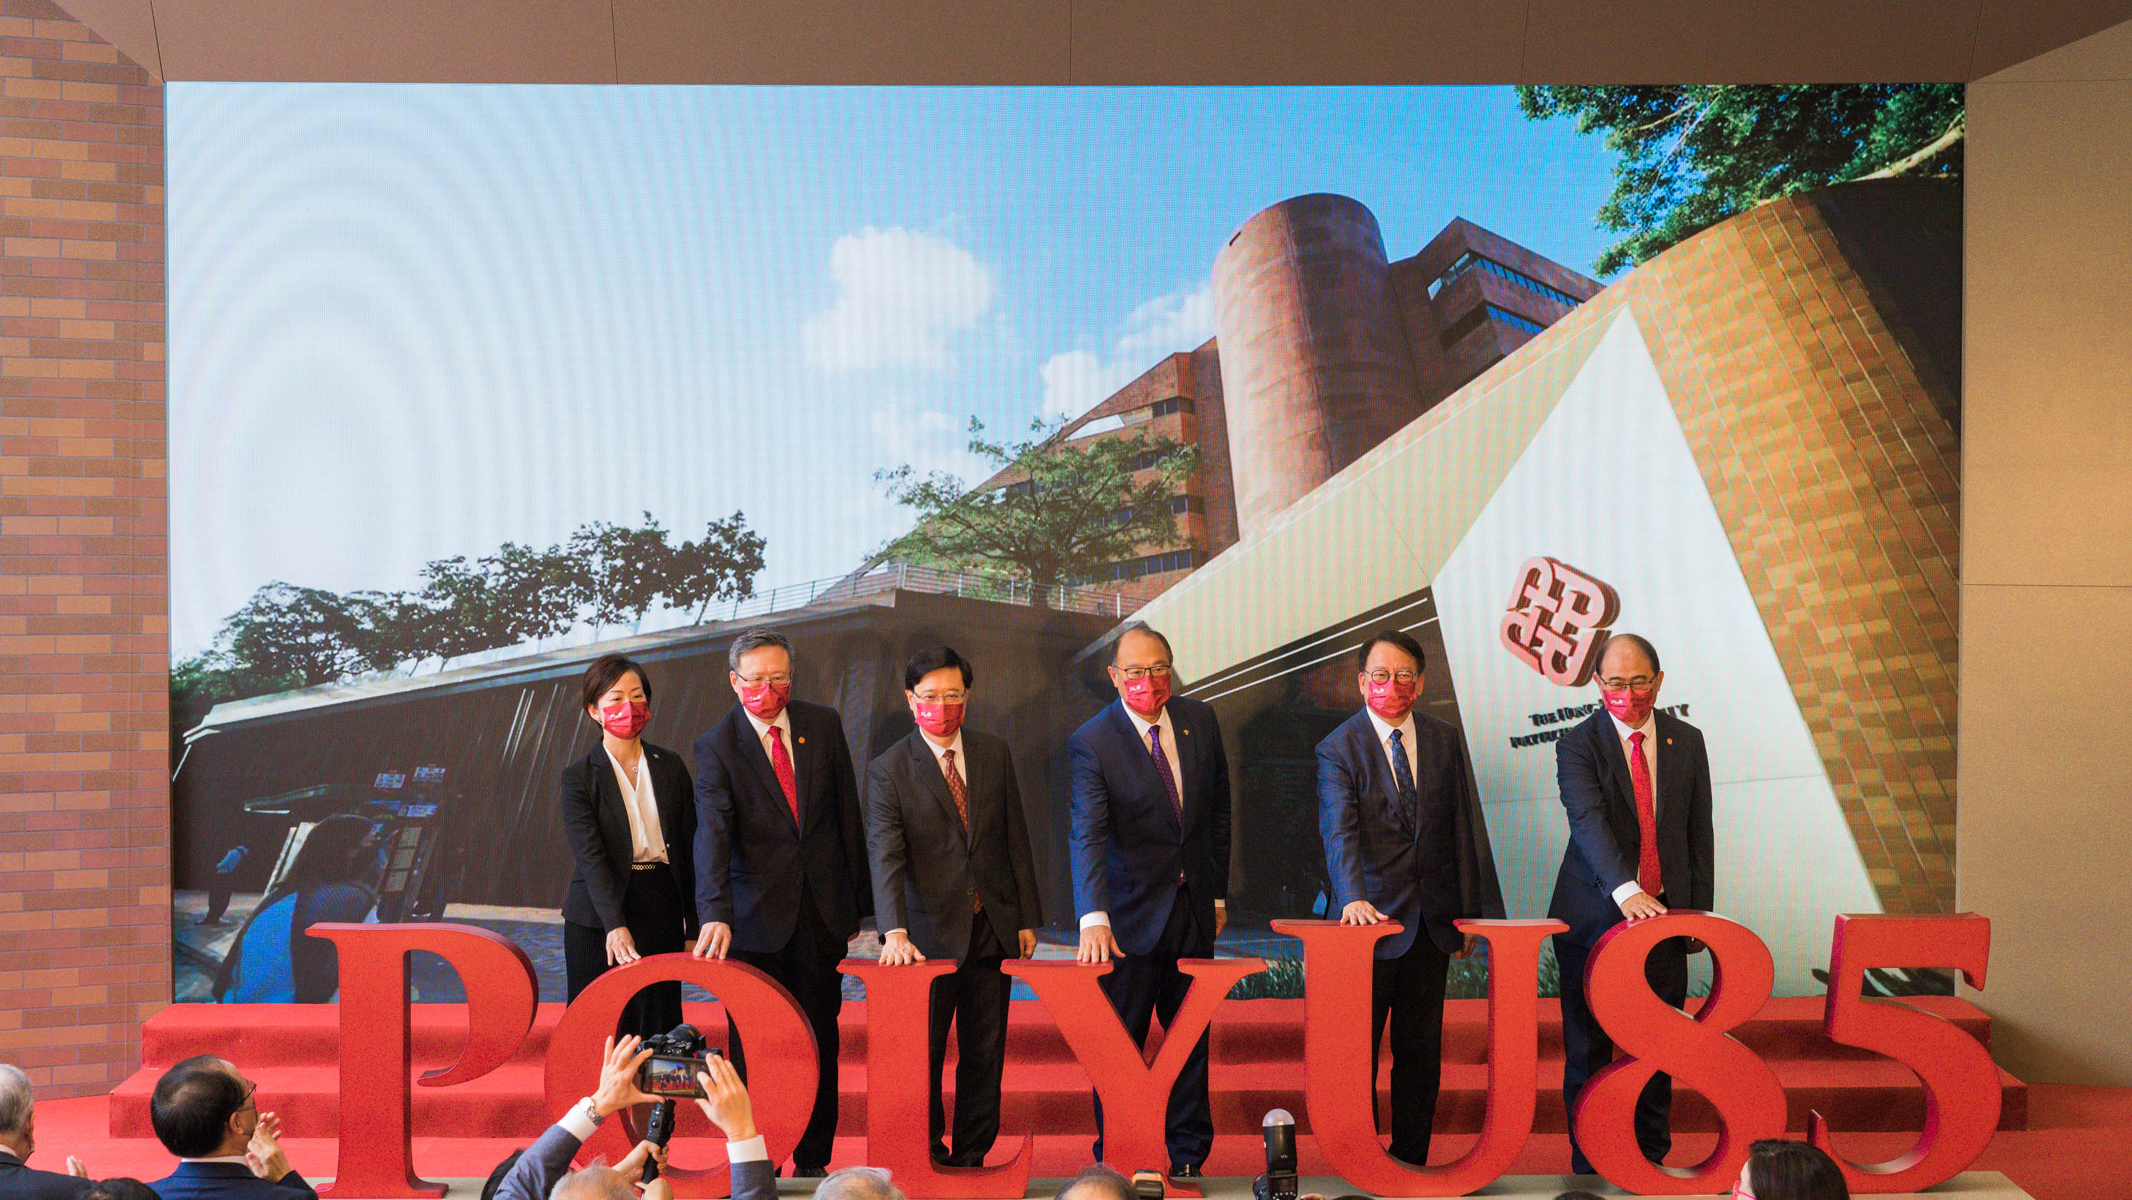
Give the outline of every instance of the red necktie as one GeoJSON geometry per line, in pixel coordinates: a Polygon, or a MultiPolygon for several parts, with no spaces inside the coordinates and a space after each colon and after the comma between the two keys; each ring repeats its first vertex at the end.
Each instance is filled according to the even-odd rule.
{"type": "Polygon", "coordinates": [[[768,728],[772,743],[770,756],[775,775],[792,810],[796,826],[799,822],[799,807],[795,774],[792,762],[783,741],[781,728],[773,725],[768,728]]]}
{"type": "Polygon", "coordinates": [[[1638,730],[1629,738],[1632,748],[1630,764],[1639,835],[1639,855],[1637,882],[1642,891],[1654,898],[1662,894],[1663,888],[1658,851],[1653,784],[1649,767],[1643,751],[1644,733],[1638,730]]]}
{"type": "MultiPolygon", "coordinates": [[[[955,766],[955,752],[951,749],[943,750],[943,771],[948,787],[966,831],[969,831],[969,816],[967,802],[966,784],[955,766]]],[[[981,903],[973,895],[973,912],[981,911],[981,903]]]]}

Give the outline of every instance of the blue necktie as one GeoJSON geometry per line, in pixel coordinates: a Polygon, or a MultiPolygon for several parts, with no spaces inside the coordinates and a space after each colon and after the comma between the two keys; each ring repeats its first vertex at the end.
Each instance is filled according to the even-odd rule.
{"type": "Polygon", "coordinates": [[[1418,806],[1418,791],[1403,743],[1402,731],[1394,729],[1389,735],[1396,786],[1405,814],[1411,816],[1418,806]]]}

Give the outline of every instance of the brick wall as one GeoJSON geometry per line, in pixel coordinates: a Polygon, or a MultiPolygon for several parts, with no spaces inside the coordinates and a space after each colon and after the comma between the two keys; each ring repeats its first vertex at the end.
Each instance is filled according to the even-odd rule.
{"type": "Polygon", "coordinates": [[[46,0],[0,0],[0,1060],[24,1066],[44,1097],[102,1093],[137,1067],[140,1023],[170,999],[162,92],[157,80],[46,0]]]}

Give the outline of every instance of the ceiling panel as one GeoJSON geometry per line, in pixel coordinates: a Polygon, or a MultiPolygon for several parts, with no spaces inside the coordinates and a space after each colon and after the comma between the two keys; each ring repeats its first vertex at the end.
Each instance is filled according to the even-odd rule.
{"type": "Polygon", "coordinates": [[[2132,19],[2132,0],[2055,0],[2047,5],[2029,0],[1985,0],[1971,78],[1985,77],[2132,19]]]}
{"type": "Polygon", "coordinates": [[[1074,0],[1072,7],[1072,77],[1075,84],[1312,84],[1503,83],[1515,79],[1527,0],[1263,0],[1246,8],[1219,0],[1074,0]]]}
{"type": "Polygon", "coordinates": [[[773,3],[710,3],[705,0],[613,0],[620,81],[627,83],[991,84],[1065,84],[1069,9],[1063,0],[784,0],[773,3]]]}
{"type": "Polygon", "coordinates": [[[233,80],[594,83],[614,80],[613,36],[608,0],[466,0],[457,3],[411,0],[153,0],[166,79],[233,80]]]}

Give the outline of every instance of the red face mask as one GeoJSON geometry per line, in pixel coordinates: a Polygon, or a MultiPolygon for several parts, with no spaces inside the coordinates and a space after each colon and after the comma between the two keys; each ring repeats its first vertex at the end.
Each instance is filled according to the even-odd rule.
{"type": "Polygon", "coordinates": [[[914,705],[915,722],[926,732],[937,737],[951,737],[958,731],[964,720],[966,702],[944,703],[931,703],[916,701],[914,705]]]}
{"type": "Polygon", "coordinates": [[[600,723],[606,732],[620,739],[628,740],[636,737],[648,722],[649,706],[647,702],[626,702],[618,701],[600,709],[600,723]]]}
{"type": "Polygon", "coordinates": [[[785,707],[790,695],[791,685],[789,681],[781,683],[744,684],[740,691],[741,702],[747,710],[766,722],[775,720],[785,707]]]}
{"type": "Polygon", "coordinates": [[[1419,681],[1402,684],[1395,680],[1388,680],[1382,684],[1371,681],[1365,681],[1368,708],[1388,722],[1397,723],[1404,719],[1415,703],[1419,689],[1419,681]]]}
{"type": "Polygon", "coordinates": [[[1161,710],[1171,695],[1171,681],[1168,676],[1158,677],[1150,675],[1137,680],[1127,680],[1122,683],[1121,695],[1128,707],[1144,716],[1152,716],[1161,710]]]}
{"type": "Polygon", "coordinates": [[[1638,726],[1649,716],[1655,703],[1656,688],[1640,694],[1632,690],[1616,692],[1602,689],[1602,699],[1607,711],[1620,720],[1632,726],[1638,726]]]}

